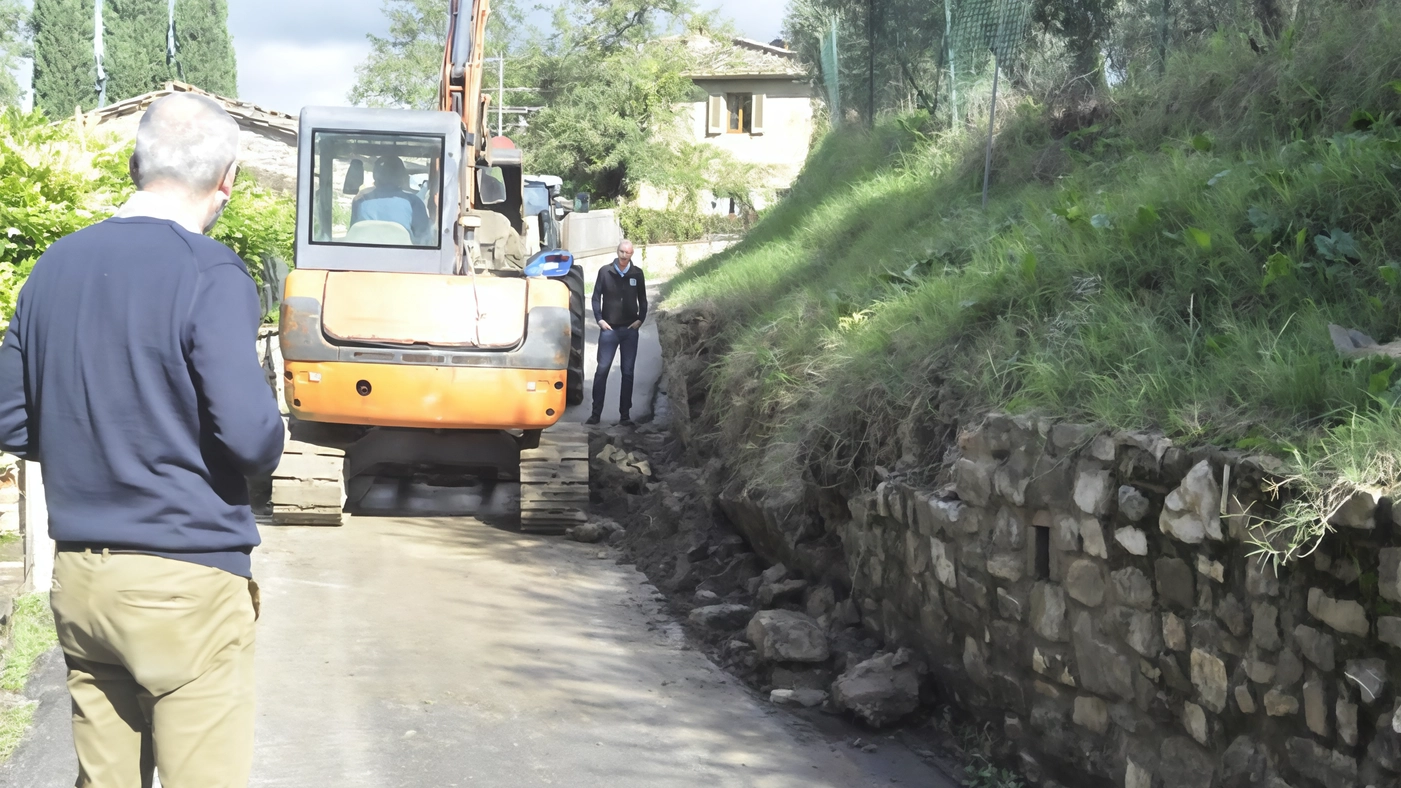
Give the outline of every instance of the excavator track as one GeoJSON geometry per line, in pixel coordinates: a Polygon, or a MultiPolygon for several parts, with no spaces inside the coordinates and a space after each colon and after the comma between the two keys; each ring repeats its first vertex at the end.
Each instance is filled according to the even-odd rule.
{"type": "Polygon", "coordinates": [[[272,477],[272,493],[273,523],[279,525],[307,525],[340,526],[346,521],[343,511],[346,500],[346,488],[344,476],[345,453],[342,449],[294,440],[287,437],[282,458],[272,477]]]}
{"type": "Polygon", "coordinates": [[[586,521],[589,498],[589,454],[588,433],[582,425],[559,423],[541,433],[539,445],[533,449],[522,449],[520,456],[520,520],[522,532],[556,534],[586,521]]]}

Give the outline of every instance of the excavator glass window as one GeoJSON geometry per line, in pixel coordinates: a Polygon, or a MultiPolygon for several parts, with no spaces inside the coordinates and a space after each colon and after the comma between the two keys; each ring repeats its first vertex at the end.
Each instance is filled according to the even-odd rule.
{"type": "Polygon", "coordinates": [[[442,241],[441,222],[444,140],[442,136],[317,130],[313,134],[313,201],[310,243],[363,246],[438,248],[442,241]]]}

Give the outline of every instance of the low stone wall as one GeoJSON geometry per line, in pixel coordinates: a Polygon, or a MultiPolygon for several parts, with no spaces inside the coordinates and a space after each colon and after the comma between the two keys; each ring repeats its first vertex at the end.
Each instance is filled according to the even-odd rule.
{"type": "Polygon", "coordinates": [[[874,490],[845,497],[800,486],[780,494],[735,488],[721,503],[758,552],[814,578],[844,579],[867,627],[893,644],[914,645],[928,661],[938,686],[963,707],[997,724],[1018,744],[1026,773],[1032,781],[1145,788],[1396,786],[1401,783],[1401,546],[1395,548],[1388,504],[1365,495],[1340,512],[1336,530],[1310,558],[1278,570],[1250,555],[1254,521],[1243,512],[1263,513],[1270,502],[1260,483],[1272,461],[1210,450],[1184,451],[1163,438],[995,415],[961,435],[954,459],[935,489],[920,489],[891,478],[874,490]]]}
{"type": "MultiPolygon", "coordinates": [[[[891,473],[872,491],[851,480],[836,489],[797,479],[777,490],[735,477],[719,496],[721,509],[760,557],[807,581],[806,610],[831,632],[851,618],[884,640],[886,650],[910,646],[926,666],[935,693],[1005,732],[1032,784],[1137,788],[1379,788],[1401,786],[1401,545],[1389,500],[1359,494],[1334,516],[1334,529],[1308,557],[1277,569],[1255,555],[1263,521],[1279,507],[1266,482],[1281,468],[1275,459],[1207,448],[1187,450],[1158,435],[1117,432],[1035,418],[992,415],[959,429],[931,483],[917,484],[891,473]]],[[[725,459],[723,443],[702,422],[709,369],[719,351],[712,311],[703,305],[660,315],[673,429],[692,463],[725,459]]]]}

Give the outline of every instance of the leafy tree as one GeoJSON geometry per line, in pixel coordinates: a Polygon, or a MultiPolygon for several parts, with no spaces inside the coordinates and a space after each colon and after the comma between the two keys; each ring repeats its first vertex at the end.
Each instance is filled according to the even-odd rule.
{"type": "Polygon", "coordinates": [[[35,0],[30,22],[34,53],[33,80],[35,106],[52,118],[70,117],[77,106],[89,111],[96,105],[95,64],[93,45],[94,0],[35,0]]]}
{"type": "Polygon", "coordinates": [[[105,52],[104,67],[108,75],[107,98],[111,103],[160,89],[171,76],[167,61],[167,36],[170,8],[165,0],[104,0],[105,52]]]}
{"type": "MultiPolygon", "coordinates": [[[[449,17],[449,4],[443,0],[384,0],[384,12],[390,23],[389,37],[370,35],[371,52],[366,61],[357,68],[357,81],[349,95],[350,102],[359,105],[424,109],[436,109],[449,17]]],[[[521,27],[521,18],[514,4],[509,0],[494,3],[489,19],[486,45],[489,52],[496,53],[507,49],[513,31],[521,27]]]]}
{"type": "Polygon", "coordinates": [[[689,0],[567,0],[556,7],[549,35],[537,33],[522,53],[524,80],[538,91],[533,98],[545,107],[531,116],[521,135],[531,168],[563,177],[572,187],[588,189],[606,201],[631,196],[644,181],[667,188],[683,184],[697,155],[681,131],[682,103],[696,91],[685,72],[693,60],[683,38],[667,35],[689,31],[718,33],[713,17],[698,14],[689,0]]]}
{"type": "Polygon", "coordinates": [[[12,72],[17,67],[19,58],[28,55],[28,46],[24,35],[28,20],[28,14],[23,4],[16,0],[0,0],[0,106],[14,106],[22,96],[22,91],[12,72]]]}
{"type": "Polygon", "coordinates": [[[1118,0],[1037,0],[1033,10],[1033,18],[1047,32],[1063,43],[1068,51],[1072,77],[1072,92],[1091,92],[1103,88],[1105,81],[1102,52],[1106,39],[1110,36],[1114,14],[1118,0]]]}
{"type": "Polygon", "coordinates": [[[174,11],[175,35],[179,68],[177,73],[184,81],[211,92],[228,97],[237,97],[237,68],[236,55],[227,27],[227,0],[176,0],[174,11]]]}

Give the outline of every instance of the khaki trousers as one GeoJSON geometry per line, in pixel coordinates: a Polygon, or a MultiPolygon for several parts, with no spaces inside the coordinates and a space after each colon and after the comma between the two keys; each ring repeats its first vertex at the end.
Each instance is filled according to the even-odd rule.
{"type": "Polygon", "coordinates": [[[79,763],[78,788],[150,788],[157,768],[163,788],[245,788],[252,762],[254,714],[254,636],[258,602],[256,585],[249,579],[193,563],[137,554],[83,551],[57,553],[51,599],[60,645],[65,655],[73,707],[73,732],[79,763]]]}

